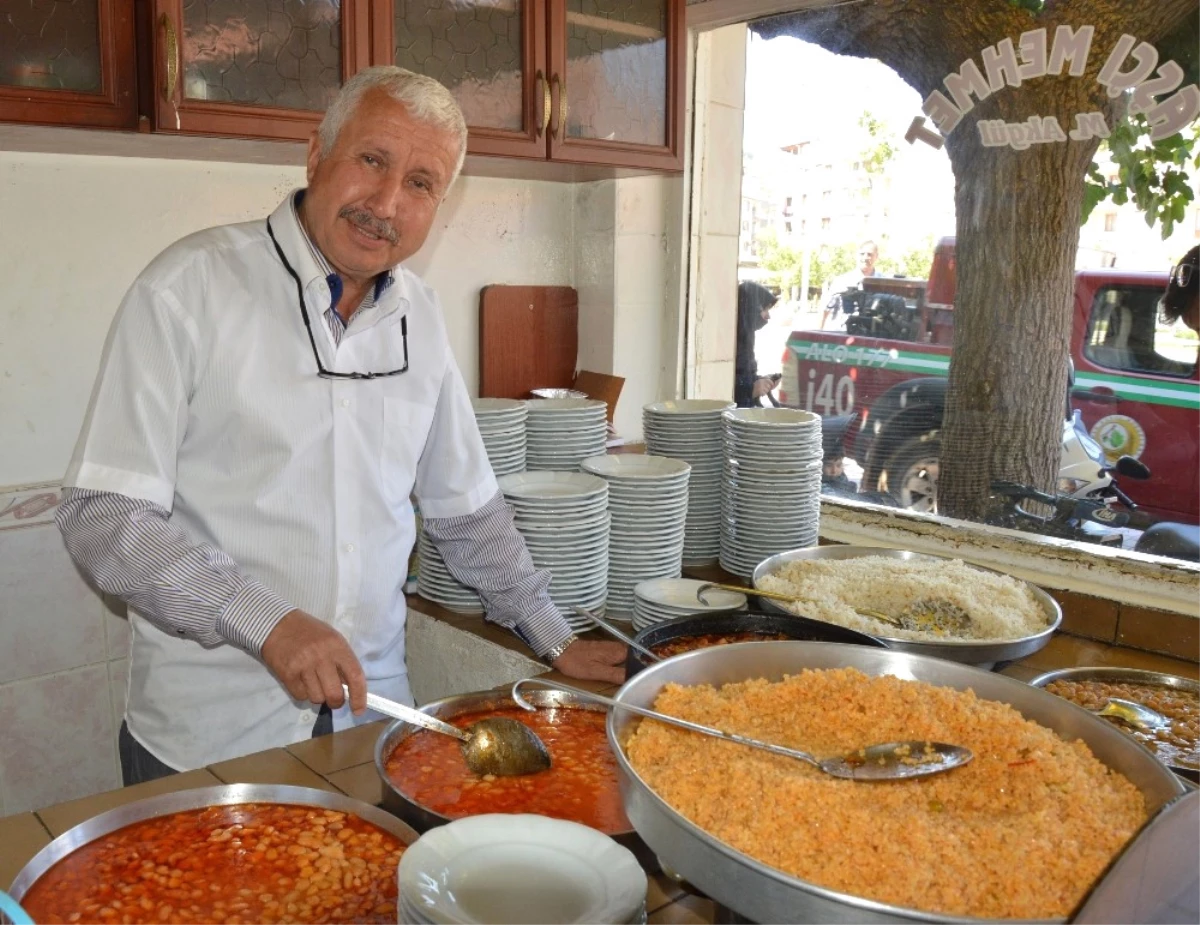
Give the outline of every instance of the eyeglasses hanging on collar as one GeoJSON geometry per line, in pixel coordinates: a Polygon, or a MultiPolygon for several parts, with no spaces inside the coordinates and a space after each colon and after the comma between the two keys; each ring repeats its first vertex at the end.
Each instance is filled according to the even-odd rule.
{"type": "Polygon", "coordinates": [[[267,219],[267,230],[277,253],[285,268],[296,284],[300,309],[317,367],[319,377],[329,379],[368,380],[397,376],[408,371],[409,361],[407,338],[407,315],[403,316],[400,321],[404,362],[401,368],[380,372],[340,372],[328,370],[322,363],[316,344],[303,290],[303,285],[297,273],[287,259],[275,236],[269,219],[267,219]]]}

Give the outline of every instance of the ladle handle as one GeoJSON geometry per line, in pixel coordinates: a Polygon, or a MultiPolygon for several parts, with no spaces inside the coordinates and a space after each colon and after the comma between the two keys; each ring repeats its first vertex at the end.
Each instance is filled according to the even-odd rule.
{"type": "MultiPolygon", "coordinates": [[[[470,737],[465,731],[416,709],[373,693],[367,692],[367,707],[377,712],[432,731],[452,736],[466,742],[470,737]]],[[[348,701],[349,691],[347,685],[342,685],[348,701]]]]}
{"type": "Polygon", "coordinates": [[[577,614],[584,617],[606,632],[654,662],[663,660],[649,649],[640,644],[616,627],[585,609],[577,606],[573,608],[577,614]]]}
{"type": "Polygon", "coordinates": [[[616,701],[602,695],[543,678],[525,678],[514,683],[511,692],[513,700],[524,709],[535,712],[538,708],[523,698],[518,690],[524,685],[533,685],[565,692],[618,709],[637,714],[644,717],[699,733],[712,736],[743,745],[768,751],[783,756],[802,760],[819,767],[819,762],[815,757],[807,753],[698,724],[630,704],[616,701]]]}

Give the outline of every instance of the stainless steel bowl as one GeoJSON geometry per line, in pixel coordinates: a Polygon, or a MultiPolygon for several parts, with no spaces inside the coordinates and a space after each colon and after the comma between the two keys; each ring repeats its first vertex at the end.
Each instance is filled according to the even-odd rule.
{"type": "MultiPolygon", "coordinates": [[[[386,772],[387,759],[400,742],[423,730],[401,721],[395,721],[386,727],[377,741],[374,758],[377,771],[384,785],[383,807],[401,818],[418,832],[424,832],[434,827],[448,823],[451,819],[413,800],[393,784],[386,772]]],[[[489,691],[458,695],[427,704],[419,708],[424,713],[446,720],[462,714],[517,706],[507,691],[489,691]]],[[[605,712],[605,706],[584,700],[566,692],[540,690],[523,692],[526,699],[539,707],[554,707],[605,712]]],[[[641,861],[651,856],[633,828],[611,836],[619,843],[633,851],[641,861]]]]}
{"type": "Polygon", "coordinates": [[[311,806],[355,815],[388,832],[408,846],[418,839],[418,833],[393,815],[367,803],[342,794],[310,788],[280,785],[231,784],[179,791],[144,799],[109,810],[73,827],[55,839],[35,855],[18,874],[8,892],[19,901],[39,877],[56,863],[80,847],[121,828],[143,820],[200,808],[248,803],[268,803],[311,806]]]}
{"type": "MultiPolygon", "coordinates": [[[[833,643],[780,641],[768,646],[753,643],[735,644],[695,651],[649,667],[630,679],[615,696],[615,700],[649,708],[665,683],[722,685],[754,678],[777,680],[804,669],[853,667],[871,676],[891,675],[961,690],[972,689],[979,698],[1003,702],[1069,740],[1082,739],[1101,762],[1126,776],[1142,792],[1151,814],[1185,791],[1184,785],[1146,750],[1107,723],[1049,693],[1011,678],[936,658],[895,651],[833,643]]],[[[608,717],[608,738],[616,754],[626,811],[639,834],[665,865],[720,903],[754,922],[928,922],[949,923],[960,919],[872,901],[818,886],[767,866],[706,833],[668,805],[634,771],[621,747],[640,721],[637,717],[615,709],[608,717]]]]}
{"type": "MultiPolygon", "coordinates": [[[[1078,667],[1047,672],[1030,680],[1032,686],[1043,688],[1055,680],[1071,681],[1093,680],[1158,686],[1200,693],[1200,682],[1174,675],[1138,669],[1113,667],[1078,667]]],[[[1166,764],[1172,771],[1195,783],[1200,783],[1200,769],[1189,766],[1166,764]]],[[[1083,708],[1067,701],[1070,705],[1082,710],[1083,708]]]]}
{"type": "MultiPolygon", "coordinates": [[[[999,662],[1016,660],[1038,651],[1047,644],[1062,621],[1061,608],[1051,596],[1036,585],[1026,584],[1046,615],[1046,629],[1018,639],[993,642],[965,640],[947,640],[936,642],[925,642],[878,633],[870,634],[886,641],[893,650],[931,656],[981,667],[990,668],[999,662]]],[[[814,547],[781,553],[763,561],[754,571],[751,583],[757,588],[763,576],[774,573],[787,562],[826,559],[848,559],[872,556],[909,560],[953,561],[950,557],[937,556],[887,548],[848,545],[814,547]]],[[[782,605],[767,598],[760,598],[765,608],[790,614],[782,605]]],[[[983,571],[996,571],[971,565],[983,571]]]]}

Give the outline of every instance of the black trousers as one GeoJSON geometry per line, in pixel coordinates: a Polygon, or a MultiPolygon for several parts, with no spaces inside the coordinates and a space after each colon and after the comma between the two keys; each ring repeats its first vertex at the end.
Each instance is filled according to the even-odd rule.
{"type": "MultiPolygon", "coordinates": [[[[135,739],[128,730],[127,724],[123,721],[119,731],[118,742],[123,781],[125,786],[146,782],[179,773],[160,761],[135,739]]],[[[332,713],[328,705],[322,704],[312,734],[313,738],[333,733],[332,713]]]]}

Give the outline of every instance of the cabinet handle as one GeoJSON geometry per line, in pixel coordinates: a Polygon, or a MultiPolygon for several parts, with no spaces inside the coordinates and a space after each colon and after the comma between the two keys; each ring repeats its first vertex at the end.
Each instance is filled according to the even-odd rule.
{"type": "Polygon", "coordinates": [[[174,26],[168,14],[163,13],[160,18],[160,25],[164,29],[166,37],[165,62],[166,80],[163,88],[164,100],[172,103],[177,81],[179,63],[178,59],[179,51],[177,38],[174,26]]]}
{"type": "Polygon", "coordinates": [[[565,80],[563,80],[560,89],[559,118],[558,136],[565,141],[566,124],[568,112],[568,105],[567,90],[565,80]]]}
{"type": "Polygon", "coordinates": [[[536,79],[537,85],[541,87],[543,95],[543,112],[540,127],[537,133],[537,137],[542,137],[545,133],[551,119],[552,99],[550,85],[546,80],[542,71],[538,70],[536,73],[536,79]]]}

